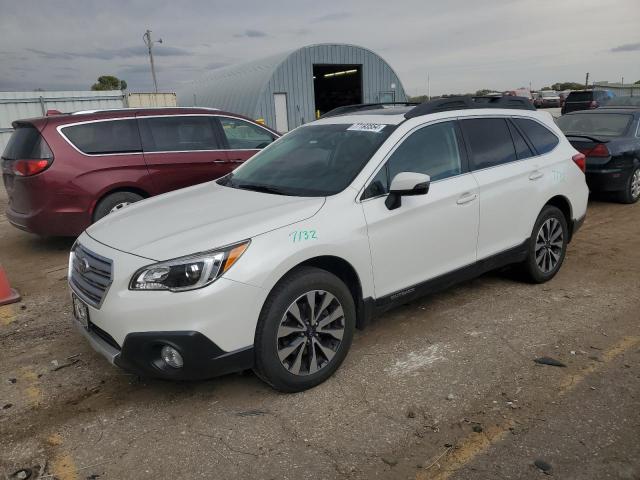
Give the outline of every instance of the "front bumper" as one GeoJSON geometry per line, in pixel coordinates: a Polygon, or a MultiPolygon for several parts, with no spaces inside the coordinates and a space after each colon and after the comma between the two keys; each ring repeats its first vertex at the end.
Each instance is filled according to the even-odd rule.
{"type": "Polygon", "coordinates": [[[113,261],[113,280],[99,308],[88,306],[90,324],[88,330],[78,326],[81,332],[94,348],[113,364],[144,376],[174,379],[201,379],[250,368],[253,363],[253,347],[256,323],[267,293],[264,289],[221,277],[210,285],[201,289],[177,293],[165,291],[132,291],[128,289],[130,279],[134,272],[154,261],[119,251],[101,244],[84,234],[77,240],[87,249],[113,261]],[[170,345],[179,350],[184,359],[184,367],[180,369],[166,369],[159,361],[159,352],[162,345],[170,345]]]}

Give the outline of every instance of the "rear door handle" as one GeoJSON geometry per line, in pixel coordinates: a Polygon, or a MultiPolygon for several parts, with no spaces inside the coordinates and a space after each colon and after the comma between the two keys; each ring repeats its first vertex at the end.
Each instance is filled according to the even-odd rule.
{"type": "Polygon", "coordinates": [[[466,192],[468,193],[464,193],[457,201],[458,206],[459,205],[463,205],[471,202],[477,199],[478,195],[474,193],[472,193],[466,192]]]}
{"type": "Polygon", "coordinates": [[[228,160],[216,159],[211,162],[214,163],[218,164],[231,163],[228,160]]]}
{"type": "Polygon", "coordinates": [[[538,170],[536,170],[529,175],[529,180],[534,181],[543,177],[544,175],[544,173],[538,170]]]}

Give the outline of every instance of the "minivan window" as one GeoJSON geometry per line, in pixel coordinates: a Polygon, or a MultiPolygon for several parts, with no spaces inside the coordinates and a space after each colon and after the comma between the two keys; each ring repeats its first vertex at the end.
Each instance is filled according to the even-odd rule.
{"type": "Polygon", "coordinates": [[[516,160],[516,154],[513,142],[505,119],[501,118],[478,118],[476,119],[465,119],[460,121],[460,123],[464,136],[470,148],[472,164],[475,170],[487,168],[511,162],[516,160]]]}
{"type": "Polygon", "coordinates": [[[139,117],[144,152],[196,151],[221,149],[220,148],[210,116],[168,116],[164,117],[139,117]]]}
{"type": "Polygon", "coordinates": [[[576,91],[574,92],[570,92],[567,98],[567,102],[580,102],[591,101],[593,98],[593,92],[591,91],[576,91]]]}
{"type": "Polygon", "coordinates": [[[10,138],[1,157],[9,160],[26,159],[47,159],[53,156],[48,146],[40,134],[37,128],[29,124],[25,124],[17,126],[10,138]]]}
{"type": "Polygon", "coordinates": [[[69,126],[61,129],[62,133],[66,136],[71,143],[82,152],[88,154],[106,154],[140,152],[142,151],[140,139],[137,123],[135,119],[127,119],[123,120],[101,121],[69,126]]]}
{"type": "Polygon", "coordinates": [[[537,122],[529,119],[519,118],[515,118],[514,121],[516,124],[524,133],[528,138],[539,155],[542,155],[547,153],[554,149],[559,142],[558,137],[548,129],[537,122]]]}
{"type": "Polygon", "coordinates": [[[354,124],[325,124],[301,127],[289,133],[265,150],[259,153],[232,173],[218,181],[219,184],[237,188],[288,195],[307,196],[324,196],[333,195],[343,190],[348,186],[394,129],[392,125],[376,125],[373,130],[354,124]]]}
{"type": "Polygon", "coordinates": [[[558,125],[565,135],[611,136],[616,137],[625,134],[633,118],[633,115],[613,113],[576,113],[574,114],[564,115],[557,120],[558,125]]]}
{"type": "Polygon", "coordinates": [[[275,137],[265,129],[257,126],[245,121],[228,117],[219,117],[224,132],[230,149],[242,150],[261,149],[265,147],[274,141],[275,137]]]}
{"type": "Polygon", "coordinates": [[[388,174],[391,181],[398,173],[405,172],[423,173],[430,176],[432,181],[444,179],[461,173],[461,160],[454,122],[447,121],[424,127],[414,132],[405,140],[400,145],[393,153],[388,161],[388,174]]]}

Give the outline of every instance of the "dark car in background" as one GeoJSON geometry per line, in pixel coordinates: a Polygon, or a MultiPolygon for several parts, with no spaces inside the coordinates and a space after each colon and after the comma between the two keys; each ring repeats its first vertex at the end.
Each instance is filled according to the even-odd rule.
{"type": "Polygon", "coordinates": [[[609,90],[577,90],[569,93],[569,94],[564,101],[561,111],[562,115],[575,111],[594,109],[607,104],[611,99],[615,97],[615,94],[609,90]]]}
{"type": "Polygon", "coordinates": [[[586,156],[586,180],[591,191],[599,191],[614,192],[622,203],[636,203],[640,197],[640,107],[603,107],[597,109],[571,113],[558,118],[557,124],[575,148],[586,156]]]}
{"type": "Polygon", "coordinates": [[[94,111],[50,116],[13,122],[14,132],[2,155],[1,166],[4,184],[8,194],[7,218],[15,227],[44,236],[76,236],[88,226],[111,212],[148,197],[219,178],[225,175],[279,137],[278,133],[247,118],[231,113],[206,108],[148,108],[94,111]]]}

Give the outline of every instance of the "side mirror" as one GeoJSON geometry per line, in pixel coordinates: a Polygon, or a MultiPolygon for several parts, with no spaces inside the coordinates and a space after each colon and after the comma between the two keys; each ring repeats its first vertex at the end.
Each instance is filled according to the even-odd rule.
{"type": "Polygon", "coordinates": [[[385,204],[390,211],[401,206],[401,197],[406,196],[423,195],[428,193],[430,184],[430,177],[429,175],[412,172],[401,172],[396,175],[391,182],[390,191],[385,204]]]}

